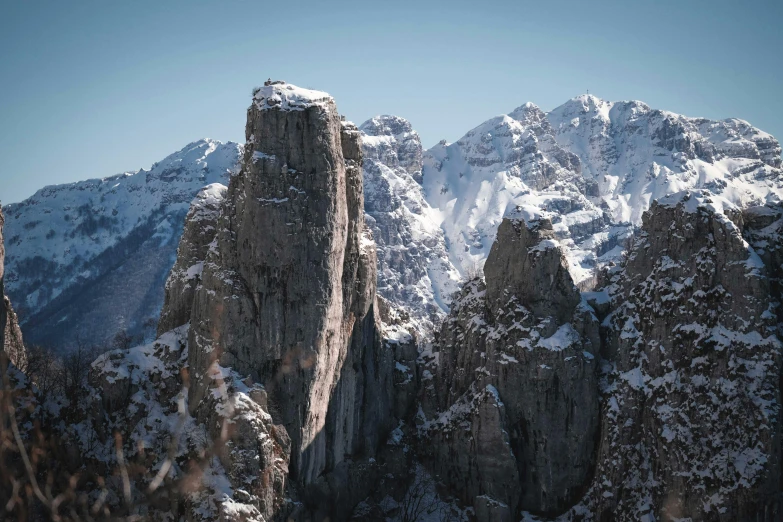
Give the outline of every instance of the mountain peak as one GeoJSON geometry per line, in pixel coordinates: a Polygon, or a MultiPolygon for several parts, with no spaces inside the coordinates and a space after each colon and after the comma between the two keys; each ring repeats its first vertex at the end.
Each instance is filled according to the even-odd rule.
{"type": "Polygon", "coordinates": [[[516,113],[528,112],[533,111],[541,111],[541,109],[535,104],[531,102],[527,102],[522,105],[516,108],[511,114],[516,113]]]}
{"type": "Polygon", "coordinates": [[[594,95],[588,94],[583,94],[570,99],[564,104],[552,111],[554,113],[561,112],[566,113],[571,113],[575,115],[581,113],[593,112],[604,107],[611,107],[612,103],[604,100],[594,95]]]}
{"type": "Polygon", "coordinates": [[[413,129],[411,124],[407,119],[393,115],[378,115],[364,122],[359,128],[365,135],[372,136],[395,136],[406,133],[411,133],[418,134],[413,129]]]}
{"type": "Polygon", "coordinates": [[[532,124],[539,123],[545,119],[546,115],[539,107],[531,102],[527,102],[513,111],[507,116],[524,124],[532,124]]]}
{"type": "Polygon", "coordinates": [[[253,90],[253,100],[257,108],[261,110],[277,109],[282,110],[291,110],[300,111],[316,105],[322,105],[329,102],[334,103],[333,98],[326,92],[303,88],[281,81],[266,81],[263,87],[258,87],[253,90]]]}

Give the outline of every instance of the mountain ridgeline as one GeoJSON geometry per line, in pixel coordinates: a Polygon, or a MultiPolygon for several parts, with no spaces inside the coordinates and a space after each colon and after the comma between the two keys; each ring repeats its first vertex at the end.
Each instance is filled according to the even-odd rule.
{"type": "MultiPolygon", "coordinates": [[[[639,102],[612,103],[583,95],[546,114],[531,103],[482,124],[451,145],[443,142],[425,152],[409,122],[394,116],[378,116],[358,127],[343,119],[329,94],[272,81],[255,90],[247,114],[245,146],[198,141],[149,171],[42,190],[29,201],[6,208],[7,290],[21,311],[26,338],[45,343],[58,328],[77,341],[93,321],[115,320],[88,340],[99,344],[120,324],[150,337],[150,343],[106,352],[91,364],[79,401],[48,400],[26,410],[54,432],[82,469],[110,469],[122,457],[139,469],[166,470],[159,478],[131,477],[122,493],[107,496],[107,505],[130,504],[145,519],[321,522],[327,520],[529,522],[627,521],[772,522],[783,519],[781,297],[783,223],[781,149],[776,139],[740,120],[709,121],[654,110],[639,102]],[[119,310],[106,306],[129,285],[138,286],[119,310]],[[142,502],[161,482],[171,486],[155,502],[142,502]],[[160,308],[159,321],[141,321],[160,308]],[[55,230],[48,216],[66,223],[55,230]]],[[[10,325],[4,330],[6,352],[16,367],[24,369],[24,347],[8,343],[10,325]]]]}
{"type": "MultiPolygon", "coordinates": [[[[547,113],[530,103],[481,124],[452,145],[443,142],[425,151],[409,122],[396,116],[379,116],[361,124],[366,221],[378,246],[378,292],[383,298],[406,309],[418,330],[428,330],[443,318],[461,279],[478,273],[483,266],[504,215],[518,206],[547,214],[568,262],[568,269],[580,289],[591,290],[602,267],[619,262],[629,237],[640,225],[643,213],[655,199],[683,190],[702,188],[723,196],[743,208],[772,201],[782,194],[780,144],[771,136],[738,119],[717,121],[688,117],[653,109],[641,102],[607,102],[592,96],[580,96],[547,113]]],[[[29,341],[67,352],[79,344],[105,344],[120,331],[152,339],[164,298],[163,284],[174,262],[188,204],[202,187],[213,182],[227,185],[232,172],[239,171],[243,145],[202,140],[189,145],[146,170],[72,184],[44,188],[22,203],[6,205],[8,264],[7,292],[16,306],[29,341]]]]}

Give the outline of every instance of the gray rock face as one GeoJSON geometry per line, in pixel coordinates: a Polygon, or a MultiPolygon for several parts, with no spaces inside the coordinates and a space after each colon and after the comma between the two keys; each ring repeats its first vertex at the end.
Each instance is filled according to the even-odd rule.
{"type": "Polygon", "coordinates": [[[0,211],[0,297],[4,300],[0,306],[0,346],[13,364],[18,368],[24,370],[27,363],[27,353],[23,341],[22,335],[17,316],[12,307],[10,300],[4,293],[4,264],[5,256],[3,231],[4,225],[4,216],[1,208],[0,211]]]}
{"type": "Polygon", "coordinates": [[[579,304],[580,296],[570,276],[560,250],[554,240],[555,235],[550,221],[545,219],[534,221],[528,226],[523,219],[504,219],[498,230],[497,239],[490,253],[493,262],[485,266],[485,274],[487,287],[487,301],[491,307],[501,308],[507,304],[510,296],[515,296],[535,315],[541,317],[552,316],[556,317],[559,325],[564,323],[572,314],[575,307],[579,304]],[[528,255],[530,251],[525,249],[532,249],[536,254],[528,255]]]}
{"type": "MultiPolygon", "coordinates": [[[[780,303],[783,287],[783,203],[771,203],[764,206],[753,207],[743,210],[743,235],[763,261],[766,268],[770,284],[770,290],[773,300],[780,303]]],[[[779,304],[775,309],[779,323],[783,323],[783,308],[779,304]]]]}
{"type": "Polygon", "coordinates": [[[333,99],[325,93],[302,89],[280,82],[259,88],[249,109],[246,130],[247,143],[241,172],[230,181],[215,241],[205,260],[201,284],[196,290],[192,312],[188,359],[194,383],[190,391],[190,409],[198,410],[221,367],[227,367],[264,385],[273,417],[284,424],[291,439],[291,473],[300,484],[309,484],[351,455],[372,455],[392,426],[392,352],[383,351],[376,325],[375,292],[376,281],[374,244],[364,228],[360,133],[355,126],[341,121],[333,99]]]}
{"type": "Polygon", "coordinates": [[[27,352],[24,343],[22,333],[17,315],[13,309],[11,302],[8,296],[4,296],[4,306],[6,314],[5,329],[5,336],[3,342],[4,351],[8,356],[10,361],[20,370],[25,370],[27,363],[27,352]]]}
{"type": "Polygon", "coordinates": [[[417,183],[421,183],[421,174],[423,149],[418,135],[407,120],[396,116],[384,115],[370,119],[360,126],[360,130],[367,136],[382,138],[363,142],[364,159],[377,161],[393,169],[399,167],[405,170],[417,183]]]}
{"type": "Polygon", "coordinates": [[[434,468],[441,479],[450,485],[464,503],[473,504],[477,512],[504,505],[514,514],[521,509],[542,514],[562,513],[577,501],[589,480],[598,436],[598,324],[591,308],[583,303],[563,263],[561,250],[550,238],[552,234],[550,222],[505,218],[485,266],[487,285],[478,279],[469,283],[454,301],[450,315],[441,330],[438,343],[440,350],[436,387],[437,407],[438,413],[427,425],[427,435],[433,439],[434,468]]]}
{"type": "Polygon", "coordinates": [[[192,203],[186,217],[184,229],[177,252],[177,259],[166,282],[164,303],[158,325],[158,336],[190,321],[192,306],[195,290],[200,281],[203,266],[210,244],[215,237],[220,210],[227,188],[223,185],[215,183],[207,186],[198,193],[192,203]]]}
{"type": "MultiPolygon", "coordinates": [[[[584,502],[597,518],[609,516],[619,520],[686,519],[695,521],[778,520],[780,516],[780,342],[776,336],[777,322],[768,271],[761,259],[742,237],[743,216],[740,210],[726,200],[706,192],[678,193],[654,203],[645,215],[642,233],[635,241],[625,269],[614,278],[613,288],[615,308],[605,322],[607,339],[604,355],[614,363],[607,379],[601,446],[595,482],[584,502]]],[[[775,213],[755,211],[753,219],[758,227],[768,218],[770,227],[776,223],[775,213]]]]}

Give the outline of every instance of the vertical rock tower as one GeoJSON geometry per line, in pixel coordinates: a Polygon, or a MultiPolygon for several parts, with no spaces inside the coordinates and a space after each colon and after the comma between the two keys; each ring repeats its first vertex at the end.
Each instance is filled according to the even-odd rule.
{"type": "Polygon", "coordinates": [[[191,372],[190,409],[198,415],[199,402],[220,379],[222,367],[232,367],[236,372],[264,385],[268,394],[270,411],[286,428],[291,438],[291,476],[300,483],[307,485],[350,455],[372,455],[391,425],[392,356],[382,349],[375,316],[376,267],[375,246],[364,227],[360,134],[353,124],[342,121],[333,99],[323,92],[304,89],[282,82],[269,82],[255,91],[247,115],[246,144],[241,172],[231,179],[193,303],[189,344],[189,363],[191,372]]]}
{"type": "Polygon", "coordinates": [[[485,266],[486,283],[477,278],[467,284],[453,302],[450,314],[444,323],[439,336],[440,360],[435,388],[439,405],[434,409],[425,403],[425,411],[436,412],[428,426],[436,475],[453,488],[460,501],[472,505],[479,520],[514,520],[520,509],[547,516],[562,513],[579,499],[589,480],[599,433],[598,356],[600,341],[598,320],[582,299],[569,274],[550,221],[519,209],[508,214],[503,220],[485,266]]]}

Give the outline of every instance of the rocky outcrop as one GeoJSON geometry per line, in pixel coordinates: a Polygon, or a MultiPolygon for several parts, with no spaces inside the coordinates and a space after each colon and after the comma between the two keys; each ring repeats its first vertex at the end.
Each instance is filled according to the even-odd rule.
{"type": "Polygon", "coordinates": [[[366,224],[372,232],[377,246],[378,268],[378,294],[384,297],[390,305],[405,310],[409,317],[412,328],[420,333],[431,330],[444,316],[450,296],[456,289],[460,276],[449,259],[443,232],[437,223],[433,210],[427,202],[421,185],[422,147],[418,135],[407,120],[394,116],[383,115],[372,118],[361,125],[366,224]]]}
{"type": "Polygon", "coordinates": [[[376,264],[374,243],[364,227],[360,131],[350,123],[342,122],[332,98],[325,93],[303,89],[281,82],[272,82],[257,90],[248,112],[245,150],[241,172],[231,179],[214,241],[205,260],[201,280],[193,302],[188,361],[191,373],[190,408],[199,418],[216,380],[226,367],[264,386],[273,418],[284,425],[291,439],[291,477],[304,487],[328,479],[327,474],[350,457],[372,456],[392,426],[392,352],[382,348],[377,324],[375,300],[376,264]]]}
{"type": "Polygon", "coordinates": [[[566,268],[549,220],[528,218],[517,213],[503,220],[485,268],[486,284],[478,278],[468,284],[454,301],[450,315],[442,327],[438,342],[440,359],[436,381],[437,407],[425,407],[431,418],[423,424],[432,445],[433,466],[439,478],[451,486],[463,502],[473,505],[476,512],[491,513],[486,520],[514,518],[521,509],[542,514],[563,512],[579,499],[590,477],[598,433],[598,354],[600,342],[597,321],[591,308],[582,302],[566,268]]]}
{"type": "MultiPolygon", "coordinates": [[[[783,287],[783,204],[777,202],[745,209],[742,213],[743,221],[743,237],[749,242],[753,249],[761,258],[766,268],[770,284],[770,291],[773,302],[780,303],[783,287]]],[[[783,306],[776,304],[775,311],[779,323],[783,324],[783,306]]]]}
{"type": "MultiPolygon", "coordinates": [[[[144,518],[156,521],[168,520],[172,515],[188,520],[237,520],[247,522],[270,521],[289,510],[286,492],[290,443],[285,428],[275,424],[266,410],[266,394],[262,386],[247,382],[230,370],[224,372],[217,388],[202,404],[199,423],[189,417],[186,404],[188,382],[182,369],[187,360],[187,341],[189,325],[185,325],[164,334],[152,343],[127,350],[115,350],[100,356],[92,365],[84,407],[69,411],[71,422],[63,434],[63,441],[77,452],[82,463],[90,469],[113,466],[115,433],[121,433],[125,456],[132,465],[154,469],[161,465],[165,456],[176,461],[169,478],[175,482],[165,484],[160,495],[169,495],[168,511],[145,506],[144,518]]],[[[133,477],[134,496],[141,498],[151,478],[133,477]]]]}
{"type": "Polygon", "coordinates": [[[216,183],[207,186],[199,191],[192,203],[185,219],[184,229],[177,252],[177,258],[166,282],[164,303],[158,325],[158,336],[190,321],[193,300],[196,288],[200,281],[204,263],[210,246],[216,234],[219,214],[227,188],[223,185],[216,183]]]}
{"type": "Polygon", "coordinates": [[[0,305],[0,346],[10,361],[19,369],[24,370],[27,364],[27,354],[17,316],[12,307],[10,299],[5,295],[4,280],[4,271],[5,251],[3,230],[4,226],[4,216],[1,208],[0,211],[0,297],[3,301],[0,305]]]}
{"type": "Polygon", "coordinates": [[[397,116],[387,115],[381,115],[368,120],[361,125],[360,129],[365,137],[362,143],[363,147],[364,159],[377,161],[392,169],[401,168],[414,179],[417,183],[421,183],[421,174],[423,149],[418,134],[412,127],[409,121],[397,116]]]}
{"type": "MultiPolygon", "coordinates": [[[[609,516],[619,520],[673,520],[714,521],[747,520],[772,521],[780,518],[780,407],[781,343],[776,335],[777,322],[768,271],[760,257],[743,238],[743,213],[725,199],[702,191],[678,193],[654,203],[644,217],[643,230],[634,242],[625,269],[616,275],[610,288],[615,308],[605,322],[607,341],[603,355],[612,362],[605,391],[601,448],[595,482],[584,503],[573,510],[576,519],[586,509],[598,519],[609,516]]],[[[757,226],[764,221],[761,211],[752,213],[757,226]]]]}
{"type": "Polygon", "coordinates": [[[20,329],[18,317],[13,309],[10,299],[4,295],[3,302],[6,314],[5,330],[5,334],[3,342],[3,348],[6,355],[8,355],[10,361],[20,370],[25,370],[27,363],[27,351],[25,347],[21,329],[20,329]]]}

